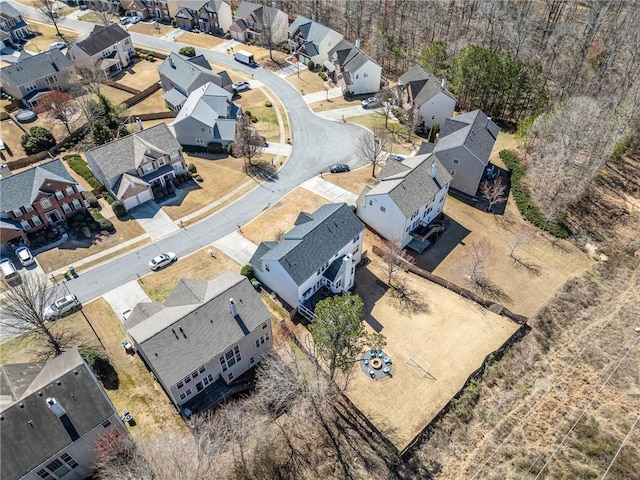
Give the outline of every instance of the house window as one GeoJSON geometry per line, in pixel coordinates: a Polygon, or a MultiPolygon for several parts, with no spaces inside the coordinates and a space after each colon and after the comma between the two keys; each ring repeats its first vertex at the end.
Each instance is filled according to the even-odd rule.
{"type": "Polygon", "coordinates": [[[201,127],[200,130],[201,133],[204,133],[208,130],[204,127],[201,127]]]}
{"type": "Polygon", "coordinates": [[[178,151],[173,151],[175,152],[171,152],[170,156],[171,160],[175,160],[179,158],[180,156],[180,152],[178,151]]]}
{"type": "Polygon", "coordinates": [[[201,373],[205,372],[205,366],[201,366],[199,369],[200,374],[201,373]]]}
{"type": "Polygon", "coordinates": [[[43,198],[40,202],[41,205],[43,209],[51,208],[52,205],[49,199],[47,198],[43,198]]]}
{"type": "Polygon", "coordinates": [[[68,467],[62,463],[59,459],[55,459],[55,460],[48,464],[46,467],[51,473],[58,477],[61,477],[65,475],[70,471],[68,467]]]}
{"type": "Polygon", "coordinates": [[[37,87],[35,82],[30,83],[25,85],[25,90],[28,92],[30,92],[36,89],[37,87]]]}
{"type": "Polygon", "coordinates": [[[432,115],[432,120],[436,119],[435,118],[435,115],[432,115]]]}
{"type": "Polygon", "coordinates": [[[181,381],[177,383],[176,388],[179,389],[183,388],[184,385],[182,381],[181,381]]]}
{"type": "Polygon", "coordinates": [[[32,217],[31,216],[31,221],[32,221],[34,226],[37,227],[43,224],[42,223],[42,222],[38,216],[37,215],[32,217]]]}
{"type": "Polygon", "coordinates": [[[256,339],[256,347],[259,348],[260,344],[260,343],[259,339],[256,339]]]}
{"type": "Polygon", "coordinates": [[[372,206],[372,202],[373,204],[372,200],[369,200],[369,205],[372,206]]]}
{"type": "Polygon", "coordinates": [[[150,163],[148,163],[142,166],[143,174],[146,174],[152,172],[154,169],[152,162],[150,163]]]}
{"type": "Polygon", "coordinates": [[[179,398],[181,399],[179,400],[184,400],[186,397],[185,393],[181,393],[179,398]]]}
{"type": "Polygon", "coordinates": [[[34,211],[34,207],[33,209],[32,205],[26,205],[24,208],[27,213],[34,211]]]}
{"type": "Polygon", "coordinates": [[[191,389],[187,389],[185,392],[186,395],[188,396],[192,394],[192,390],[191,389]]]}
{"type": "Polygon", "coordinates": [[[164,157],[160,157],[158,160],[158,165],[161,166],[165,165],[165,161],[164,157]]]}
{"type": "Polygon", "coordinates": [[[107,428],[111,425],[111,421],[108,419],[103,422],[102,423],[103,428],[107,428]]]}
{"type": "Polygon", "coordinates": [[[234,354],[233,350],[231,350],[225,353],[225,357],[227,364],[229,368],[233,366],[236,362],[235,357],[234,359],[234,354]]]}
{"type": "Polygon", "coordinates": [[[194,379],[199,376],[199,373],[196,371],[194,371],[191,375],[193,379],[194,379]]]}
{"type": "Polygon", "coordinates": [[[452,177],[455,176],[456,170],[451,170],[450,173],[452,177]]]}
{"type": "Polygon", "coordinates": [[[234,347],[235,358],[237,362],[241,361],[241,356],[238,345],[234,347]]]}
{"type": "Polygon", "coordinates": [[[186,384],[190,383],[191,379],[191,377],[189,376],[184,379],[184,383],[186,384]]]}
{"type": "Polygon", "coordinates": [[[67,188],[66,186],[66,194],[69,195],[73,195],[75,192],[72,186],[68,186],[67,188]]]}
{"type": "Polygon", "coordinates": [[[251,356],[250,360],[250,364],[254,364],[255,361],[253,356],[252,358],[251,356]]]}
{"type": "Polygon", "coordinates": [[[21,209],[19,208],[13,210],[13,214],[15,217],[19,217],[23,215],[23,213],[21,209]]]}
{"type": "Polygon", "coordinates": [[[368,73],[366,72],[364,72],[363,75],[364,78],[367,78],[368,77],[368,73]]]}
{"type": "Polygon", "coordinates": [[[205,387],[210,383],[208,377],[204,377],[202,382],[205,387]]]}
{"type": "Polygon", "coordinates": [[[457,165],[458,164],[460,163],[460,160],[456,158],[453,159],[453,164],[457,165]]]}
{"type": "Polygon", "coordinates": [[[265,339],[268,340],[269,340],[269,333],[266,333],[265,335],[265,339]]]}
{"type": "Polygon", "coordinates": [[[31,227],[31,226],[28,220],[23,220],[20,222],[23,229],[25,230],[29,230],[31,227]]]}
{"type": "Polygon", "coordinates": [[[229,381],[233,380],[234,376],[233,377],[233,373],[229,373],[228,376],[229,381]]]}
{"type": "Polygon", "coordinates": [[[79,200],[79,199],[75,198],[77,199],[73,199],[72,204],[74,208],[75,209],[79,209],[81,208],[81,204],[79,200]]]}
{"type": "Polygon", "coordinates": [[[264,344],[264,338],[262,335],[260,338],[260,343],[263,344],[264,344]]]}
{"type": "Polygon", "coordinates": [[[56,191],[55,194],[56,198],[60,200],[60,199],[64,198],[64,195],[62,191],[56,191]]]}
{"type": "Polygon", "coordinates": [[[269,265],[265,265],[265,269],[268,273],[270,270],[269,265]]]}
{"type": "Polygon", "coordinates": [[[200,145],[203,145],[204,143],[204,139],[200,138],[196,138],[196,143],[200,145]]]}
{"type": "Polygon", "coordinates": [[[52,85],[58,82],[57,76],[56,75],[52,75],[52,76],[46,78],[45,80],[45,84],[48,85],[52,85]]]}
{"type": "Polygon", "coordinates": [[[262,329],[266,329],[267,328],[267,324],[265,321],[262,325],[262,329]]]}
{"type": "Polygon", "coordinates": [[[385,211],[386,213],[386,208],[382,206],[380,207],[380,211],[384,213],[385,211]]]}
{"type": "Polygon", "coordinates": [[[36,473],[41,478],[45,480],[53,479],[53,478],[46,470],[42,469],[36,473]]]}
{"type": "MultiPolygon", "coordinates": [[[[78,464],[69,454],[65,453],[61,454],[61,459],[65,462],[72,468],[77,468],[78,464]]],[[[105,421],[110,423],[109,420],[105,421]]],[[[104,422],[103,425],[104,427],[104,422]]]]}
{"type": "Polygon", "coordinates": [[[68,203],[63,203],[62,206],[63,211],[68,214],[69,213],[72,211],[68,203]]]}

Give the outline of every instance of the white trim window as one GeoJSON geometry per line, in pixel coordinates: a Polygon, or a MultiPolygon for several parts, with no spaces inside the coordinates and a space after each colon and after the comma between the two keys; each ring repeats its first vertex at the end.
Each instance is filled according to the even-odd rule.
{"type": "Polygon", "coordinates": [[[80,202],[79,199],[75,198],[74,200],[73,198],[72,204],[75,210],[76,209],[81,209],[82,207],[80,202]]]}
{"type": "Polygon", "coordinates": [[[142,166],[142,168],[143,174],[147,174],[152,172],[154,170],[153,163],[151,162],[142,166]]]}
{"type": "Polygon", "coordinates": [[[27,213],[32,212],[34,211],[34,207],[33,209],[32,205],[25,205],[24,208],[27,213]]]}
{"type": "Polygon", "coordinates": [[[52,207],[52,205],[49,199],[48,198],[44,198],[40,200],[40,203],[43,209],[47,209],[52,207]]]}
{"type": "Polygon", "coordinates": [[[63,199],[64,197],[64,193],[61,191],[56,191],[55,194],[56,198],[59,200],[63,199]]]}
{"type": "Polygon", "coordinates": [[[66,194],[69,195],[73,195],[75,192],[73,187],[72,186],[68,186],[67,188],[66,186],[66,194]]]}
{"type": "Polygon", "coordinates": [[[28,220],[25,219],[20,222],[22,227],[24,230],[28,230],[32,228],[31,225],[28,220]]]}
{"type": "Polygon", "coordinates": [[[31,221],[32,221],[34,226],[37,227],[43,224],[39,216],[35,215],[36,216],[31,217],[31,221]]]}
{"type": "Polygon", "coordinates": [[[13,210],[13,214],[17,219],[17,217],[21,217],[23,214],[21,207],[13,210]]]}
{"type": "Polygon", "coordinates": [[[71,213],[72,210],[68,203],[62,203],[62,205],[61,205],[64,212],[64,213],[68,214],[71,213]]]}

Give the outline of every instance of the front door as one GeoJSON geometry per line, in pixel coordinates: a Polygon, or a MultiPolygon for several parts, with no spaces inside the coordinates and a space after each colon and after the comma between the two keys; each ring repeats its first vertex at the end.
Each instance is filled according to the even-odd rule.
{"type": "Polygon", "coordinates": [[[53,210],[54,211],[48,212],[46,213],[49,223],[56,223],[61,221],[60,215],[59,215],[57,211],[53,210]]]}

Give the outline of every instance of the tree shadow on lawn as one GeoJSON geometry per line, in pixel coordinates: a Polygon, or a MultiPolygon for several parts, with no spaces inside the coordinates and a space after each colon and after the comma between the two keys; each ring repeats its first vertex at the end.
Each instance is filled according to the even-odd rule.
{"type": "Polygon", "coordinates": [[[380,280],[369,270],[370,265],[365,268],[361,267],[356,270],[355,292],[362,297],[364,305],[364,320],[375,332],[379,333],[383,330],[384,326],[372,315],[372,311],[377,302],[383,297],[389,288],[385,283],[380,280]]]}
{"type": "Polygon", "coordinates": [[[392,303],[399,312],[409,316],[415,314],[427,314],[431,311],[429,306],[421,297],[417,291],[408,287],[406,281],[402,280],[396,280],[394,281],[399,284],[393,288],[392,297],[392,303]]]}
{"type": "Polygon", "coordinates": [[[443,215],[446,227],[445,231],[441,233],[435,242],[423,253],[415,256],[415,265],[432,273],[459,244],[465,245],[463,241],[471,232],[460,224],[447,215],[443,215]]]}

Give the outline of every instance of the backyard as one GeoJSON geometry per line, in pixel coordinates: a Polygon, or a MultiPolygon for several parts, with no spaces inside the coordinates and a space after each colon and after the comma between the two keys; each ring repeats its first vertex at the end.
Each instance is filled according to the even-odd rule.
{"type": "MultiPolygon", "coordinates": [[[[25,49],[35,53],[48,51],[51,44],[55,42],[60,42],[61,38],[58,36],[54,27],[38,22],[29,19],[29,27],[36,36],[30,39],[24,47],[25,49]]],[[[68,42],[74,41],[78,38],[78,34],[72,30],[64,28],[60,28],[60,32],[64,35],[64,39],[68,42]]]]}
{"type": "Polygon", "coordinates": [[[123,85],[142,91],[159,81],[158,68],[161,62],[157,59],[156,62],[152,62],[138,58],[134,58],[132,63],[124,70],[113,77],[111,79],[123,85]]]}

